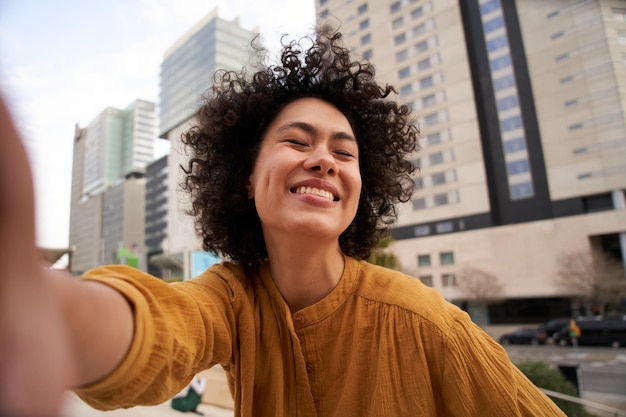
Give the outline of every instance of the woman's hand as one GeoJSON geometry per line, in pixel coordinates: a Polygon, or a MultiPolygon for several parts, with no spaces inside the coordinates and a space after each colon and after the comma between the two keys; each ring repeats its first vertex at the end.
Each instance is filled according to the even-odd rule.
{"type": "Polygon", "coordinates": [[[39,417],[58,416],[62,402],[64,390],[75,381],[73,357],[69,344],[57,287],[54,282],[57,277],[48,276],[54,273],[43,268],[36,245],[33,186],[26,153],[3,100],[0,96],[0,416],[39,417]]]}

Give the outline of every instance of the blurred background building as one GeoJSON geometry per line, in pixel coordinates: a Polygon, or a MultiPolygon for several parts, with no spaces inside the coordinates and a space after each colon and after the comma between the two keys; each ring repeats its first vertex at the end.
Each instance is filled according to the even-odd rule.
{"type": "Polygon", "coordinates": [[[146,166],[153,160],[153,147],[156,136],[156,104],[143,100],[136,100],[124,110],[108,107],[84,128],[77,126],[75,130],[70,211],[70,246],[73,250],[71,268],[73,273],[79,274],[98,265],[115,261],[118,249],[125,248],[140,252],[144,245],[144,216],[145,182],[143,178],[146,166]]]}
{"type": "MultiPolygon", "coordinates": [[[[416,189],[412,201],[401,209],[391,249],[400,260],[402,270],[440,291],[445,297],[467,309],[475,320],[496,323],[540,322],[547,318],[571,314],[571,300],[577,293],[556,283],[563,255],[601,251],[624,263],[626,243],[626,96],[626,6],[620,0],[595,0],[530,2],[509,0],[315,0],[317,20],[340,24],[346,45],[374,65],[379,80],[398,87],[398,100],[411,107],[422,132],[421,149],[413,158],[420,171],[414,177],[416,189]]],[[[234,21],[222,20],[215,9],[202,19],[165,52],[161,67],[158,130],[154,104],[140,101],[125,110],[107,109],[85,128],[76,128],[70,230],[73,272],[79,273],[100,263],[129,262],[167,280],[185,280],[198,274],[219,258],[203,252],[191,217],[186,214],[190,200],[178,190],[187,157],[181,144],[180,136],[194,124],[194,116],[218,69],[239,69],[250,65],[250,42],[258,30],[248,31],[234,21]],[[169,154],[153,162],[150,141],[158,137],[170,141],[169,154]],[[126,233],[131,223],[135,230],[141,224],[143,232],[126,233]],[[126,210],[143,214],[142,221],[126,210]]]]}
{"type": "Polygon", "coordinates": [[[167,220],[161,224],[166,230],[161,245],[161,253],[151,252],[148,262],[151,267],[160,268],[168,279],[188,279],[198,274],[211,264],[218,261],[217,257],[202,251],[200,240],[196,237],[193,219],[185,212],[189,207],[188,196],[179,190],[179,185],[183,179],[181,167],[188,159],[182,146],[181,135],[193,125],[196,112],[201,104],[203,95],[207,93],[213,83],[213,75],[217,69],[239,70],[250,63],[250,42],[259,30],[250,31],[241,27],[238,20],[227,21],[219,17],[215,8],[186,33],[165,52],[160,74],[159,122],[159,137],[169,140],[171,146],[167,161],[168,184],[167,189],[167,220]]]}
{"type": "Polygon", "coordinates": [[[398,87],[401,100],[413,108],[422,131],[422,149],[414,158],[421,171],[415,178],[416,191],[410,205],[404,206],[393,236],[396,240],[393,251],[400,259],[403,270],[442,292],[447,298],[468,308],[473,316],[486,313],[473,307],[478,296],[465,284],[479,275],[490,276],[498,294],[482,295],[503,301],[488,308],[491,321],[496,323],[541,321],[546,317],[569,314],[569,295],[553,281],[558,269],[557,260],[562,254],[600,249],[623,261],[626,248],[624,198],[626,183],[626,4],[618,0],[541,1],[485,0],[369,0],[350,2],[343,0],[315,0],[318,19],[341,23],[347,45],[374,64],[379,79],[398,87]]]}

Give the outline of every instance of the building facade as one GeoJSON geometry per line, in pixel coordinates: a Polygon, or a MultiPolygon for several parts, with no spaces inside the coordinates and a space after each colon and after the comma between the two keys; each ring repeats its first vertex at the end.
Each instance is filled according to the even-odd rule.
{"type": "Polygon", "coordinates": [[[208,265],[218,259],[202,251],[200,241],[195,232],[194,219],[185,212],[191,206],[188,196],[181,192],[179,185],[183,179],[181,165],[185,166],[188,159],[180,139],[182,134],[192,126],[203,95],[208,92],[213,82],[213,75],[217,69],[239,70],[248,65],[251,50],[250,45],[257,33],[242,28],[237,20],[227,21],[219,17],[215,8],[177,41],[165,52],[160,75],[160,118],[159,136],[170,141],[170,151],[167,161],[168,182],[167,237],[162,244],[163,253],[151,261],[156,266],[160,267],[172,279],[189,279],[198,273],[201,265],[208,265]]]}
{"type": "Polygon", "coordinates": [[[145,225],[145,239],[147,268],[147,272],[155,276],[166,279],[164,267],[155,262],[158,256],[163,254],[163,245],[167,236],[168,161],[168,156],[164,155],[147,166],[146,171],[145,225]]]}
{"type": "MultiPolygon", "coordinates": [[[[145,167],[153,158],[153,148],[157,130],[155,104],[144,100],[136,100],[124,110],[108,107],[84,128],[77,126],[75,131],[70,212],[70,246],[73,250],[72,273],[80,274],[91,268],[111,261],[110,257],[113,246],[134,242],[139,249],[144,246],[143,229],[144,192],[135,191],[135,195],[141,202],[126,195],[122,201],[133,202],[124,204],[124,213],[114,213],[105,206],[105,192],[112,187],[130,188],[135,187],[137,182],[136,173],[145,171],[145,167]],[[127,218],[136,219],[142,218],[141,222],[127,223],[127,218]],[[113,222],[115,215],[119,215],[119,224],[113,222]],[[136,225],[140,225],[141,232],[134,232],[136,225]],[[126,236],[129,232],[133,237],[126,236]],[[122,231],[117,233],[114,229],[122,231]]],[[[112,204],[112,192],[108,201],[112,204]]]]}
{"type": "Polygon", "coordinates": [[[506,0],[316,0],[317,19],[340,22],[346,44],[374,64],[379,80],[398,87],[398,100],[412,107],[422,134],[421,147],[414,160],[420,171],[415,178],[416,189],[412,201],[401,208],[393,249],[402,262],[403,270],[439,290],[447,299],[464,304],[472,298],[460,283],[471,269],[479,269],[498,278],[504,302],[492,307],[491,322],[541,321],[550,316],[569,313],[569,292],[555,283],[560,255],[599,248],[623,261],[626,248],[626,214],[623,195],[626,187],[626,6],[618,0],[545,1],[537,2],[506,0]]]}

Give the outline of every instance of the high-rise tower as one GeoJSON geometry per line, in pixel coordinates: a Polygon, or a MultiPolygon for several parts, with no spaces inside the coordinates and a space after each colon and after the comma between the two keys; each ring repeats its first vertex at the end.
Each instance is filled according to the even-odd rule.
{"type": "Polygon", "coordinates": [[[421,171],[415,178],[416,190],[412,201],[401,209],[398,226],[394,230],[394,251],[401,259],[404,270],[441,291],[447,298],[461,302],[471,299],[458,286],[470,266],[496,276],[503,289],[504,303],[492,308],[492,320],[538,321],[547,315],[562,314],[569,308],[569,294],[554,283],[561,254],[600,249],[623,261],[626,248],[626,213],[623,194],[626,187],[626,7],[617,0],[546,1],[538,2],[503,0],[316,0],[317,18],[340,21],[347,45],[374,64],[379,80],[398,86],[398,100],[412,107],[422,130],[422,149],[414,158],[421,171]]]}

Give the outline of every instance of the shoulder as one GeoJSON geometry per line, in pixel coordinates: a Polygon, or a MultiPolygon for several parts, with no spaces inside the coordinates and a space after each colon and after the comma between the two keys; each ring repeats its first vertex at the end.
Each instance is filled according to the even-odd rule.
{"type": "Polygon", "coordinates": [[[408,314],[413,315],[421,320],[425,320],[446,331],[463,313],[459,308],[449,302],[436,290],[423,284],[419,279],[394,270],[371,264],[369,262],[350,259],[351,268],[357,276],[355,282],[354,295],[371,301],[404,310],[408,314]]]}

